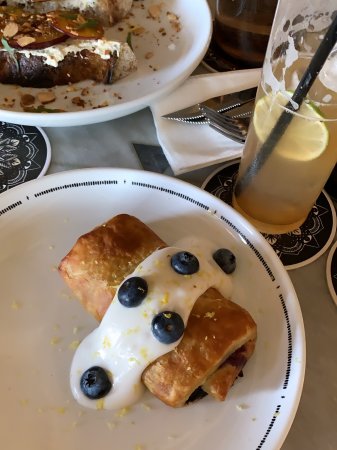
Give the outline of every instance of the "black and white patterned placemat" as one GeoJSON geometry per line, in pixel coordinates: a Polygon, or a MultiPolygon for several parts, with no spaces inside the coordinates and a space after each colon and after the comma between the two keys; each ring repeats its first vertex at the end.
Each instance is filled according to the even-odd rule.
{"type": "MultiPolygon", "coordinates": [[[[332,242],[336,232],[336,212],[332,202],[327,194],[323,191],[318,198],[307,219],[302,226],[293,232],[281,234],[268,234],[262,233],[266,240],[269,242],[287,270],[298,268],[306,265],[312,262],[321,256],[328,248],[332,242]]],[[[223,201],[231,205],[233,182],[239,166],[239,161],[235,160],[219,168],[208,177],[203,184],[202,188],[223,200],[223,201]]]]}
{"type": "Polygon", "coordinates": [[[20,184],[34,179],[44,175],[49,167],[51,156],[51,149],[49,140],[43,130],[37,127],[18,125],[4,122],[0,122],[0,193],[1,193],[20,184]]]}

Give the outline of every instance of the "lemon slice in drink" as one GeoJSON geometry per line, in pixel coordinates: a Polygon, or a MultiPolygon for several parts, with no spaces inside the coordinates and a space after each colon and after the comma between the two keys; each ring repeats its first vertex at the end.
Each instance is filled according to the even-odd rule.
{"type": "MultiPolygon", "coordinates": [[[[323,117],[317,107],[309,102],[303,103],[298,111],[298,115],[294,115],[284,134],[278,142],[275,150],[283,157],[299,161],[307,161],[312,160],[320,156],[327,147],[329,138],[329,132],[324,122],[322,122],[323,117]]],[[[278,119],[284,109],[280,105],[285,106],[289,100],[279,92],[275,97],[269,96],[265,96],[258,100],[256,104],[253,120],[255,131],[259,140],[265,142],[278,119]]]]}

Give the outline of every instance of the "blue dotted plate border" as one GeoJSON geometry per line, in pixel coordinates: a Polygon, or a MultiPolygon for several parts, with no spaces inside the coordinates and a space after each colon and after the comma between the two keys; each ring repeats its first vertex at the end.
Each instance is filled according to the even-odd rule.
{"type": "MultiPolygon", "coordinates": [[[[275,405],[275,410],[272,416],[265,432],[255,450],[261,450],[264,446],[282,408],[282,402],[286,397],[286,391],[288,387],[292,366],[292,344],[293,340],[288,311],[282,293],[278,293],[278,297],[280,301],[286,322],[287,332],[288,347],[287,364],[285,368],[282,394],[280,397],[280,404],[275,405]]],[[[94,186],[105,185],[119,185],[121,181],[113,179],[108,179],[104,180],[90,180],[82,182],[77,182],[55,186],[33,194],[35,198],[51,194],[57,191],[71,189],[85,188],[94,186]]],[[[194,204],[207,211],[212,211],[209,206],[193,198],[181,193],[158,185],[134,181],[129,181],[132,186],[161,191],[171,195],[176,196],[194,204]]],[[[242,232],[229,220],[221,214],[220,219],[236,232],[256,255],[272,282],[276,281],[275,277],[271,269],[258,250],[242,232]]],[[[11,211],[15,208],[22,206],[24,204],[21,200],[9,205],[0,211],[0,216],[11,211]]],[[[30,201],[30,197],[26,196],[26,201],[30,201]]],[[[275,289],[280,290],[280,284],[275,289]]],[[[123,184],[127,184],[126,179],[123,184]]]]}

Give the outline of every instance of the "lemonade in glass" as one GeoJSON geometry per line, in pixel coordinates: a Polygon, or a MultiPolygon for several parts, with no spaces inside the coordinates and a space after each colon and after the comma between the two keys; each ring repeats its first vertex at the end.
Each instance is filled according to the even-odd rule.
{"type": "Polygon", "coordinates": [[[333,2],[326,1],[327,9],[323,11],[318,1],[306,2],[302,4],[290,5],[285,1],[281,0],[277,10],[265,60],[261,81],[258,91],[253,115],[240,166],[233,197],[233,206],[262,232],[269,233],[283,233],[295,230],[303,223],[324,186],[337,161],[337,48],[332,51],[301,105],[291,103],[292,111],[286,108],[314,53],[321,42],[325,32],[331,22],[334,10],[333,2]],[[284,110],[291,115],[291,120],[276,142],[267,151],[267,156],[259,159],[261,147],[265,153],[267,139],[284,110]]]}

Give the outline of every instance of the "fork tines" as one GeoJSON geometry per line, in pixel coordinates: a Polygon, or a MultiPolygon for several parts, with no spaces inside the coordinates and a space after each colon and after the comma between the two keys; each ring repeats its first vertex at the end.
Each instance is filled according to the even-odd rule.
{"type": "Polygon", "coordinates": [[[227,114],[223,113],[219,113],[206,106],[203,106],[202,109],[208,121],[210,127],[221,133],[227,137],[237,142],[244,143],[247,135],[249,123],[250,118],[243,118],[231,116],[227,114]]]}

